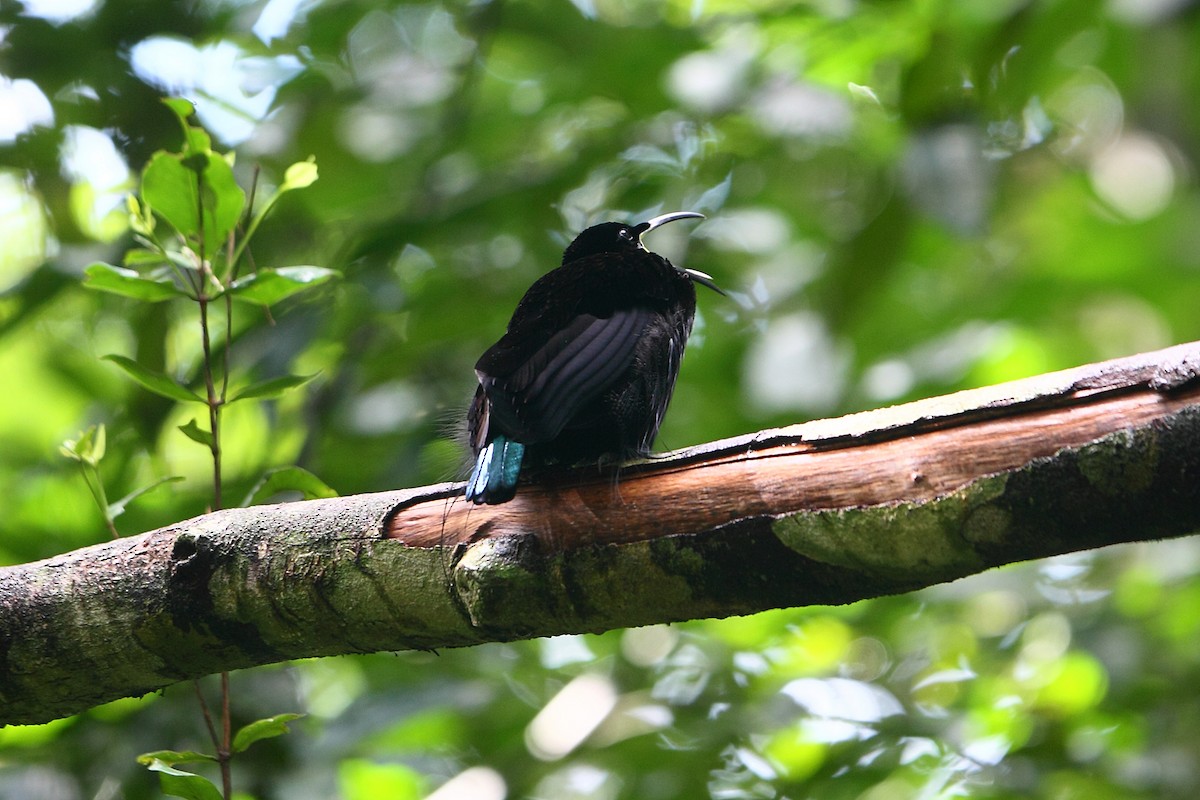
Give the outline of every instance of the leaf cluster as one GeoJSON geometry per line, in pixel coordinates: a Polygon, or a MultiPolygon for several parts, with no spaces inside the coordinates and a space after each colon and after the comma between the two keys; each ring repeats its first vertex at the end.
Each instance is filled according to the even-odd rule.
{"type": "MultiPolygon", "coordinates": [[[[215,763],[219,760],[217,755],[193,751],[160,750],[138,755],[138,762],[146,766],[150,771],[159,773],[161,787],[165,795],[193,800],[221,800],[222,793],[211,781],[198,774],[179,769],[178,764],[202,762],[215,763]]],[[[302,714],[286,713],[254,721],[240,728],[234,735],[230,755],[244,752],[252,745],[259,741],[280,736],[289,732],[288,723],[300,718],[302,714]]]]}

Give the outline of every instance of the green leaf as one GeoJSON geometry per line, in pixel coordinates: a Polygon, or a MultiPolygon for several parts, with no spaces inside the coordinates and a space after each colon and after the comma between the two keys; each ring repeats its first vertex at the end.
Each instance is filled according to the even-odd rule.
{"type": "Polygon", "coordinates": [[[182,773],[178,775],[164,772],[160,774],[160,787],[164,794],[189,800],[222,800],[222,795],[215,785],[207,779],[191,773],[182,773]]]}
{"type": "Polygon", "coordinates": [[[271,305],[293,295],[321,284],[339,275],[338,271],[316,266],[292,266],[275,269],[261,269],[256,272],[234,281],[232,288],[234,298],[262,305],[271,305]]]}
{"type": "Polygon", "coordinates": [[[182,251],[171,249],[166,252],[166,257],[170,263],[182,271],[190,271],[194,272],[199,271],[201,264],[197,254],[189,249],[182,251]]]}
{"type": "Polygon", "coordinates": [[[153,155],[143,172],[142,187],[142,199],[156,212],[170,223],[184,236],[198,236],[197,195],[197,177],[195,173],[185,168],[179,155],[162,151],[153,155]]]}
{"type": "Polygon", "coordinates": [[[211,150],[211,138],[207,132],[201,128],[193,126],[189,126],[185,129],[186,133],[186,147],[185,152],[189,151],[194,152],[207,152],[211,150]]]}
{"type": "Polygon", "coordinates": [[[137,757],[138,763],[150,767],[154,761],[159,761],[169,765],[173,765],[182,763],[203,761],[216,762],[215,756],[205,753],[194,751],[159,750],[142,754],[137,757]]]}
{"type": "Polygon", "coordinates": [[[732,184],[732,172],[729,172],[723,180],[705,191],[695,200],[686,204],[687,208],[712,214],[718,212],[724,205],[730,192],[732,184]]]}
{"type": "Polygon", "coordinates": [[[252,744],[263,739],[276,737],[288,733],[289,729],[286,723],[302,717],[302,714],[292,713],[284,713],[249,723],[238,730],[234,736],[231,749],[235,753],[244,751],[252,744]]]}
{"type": "Polygon", "coordinates": [[[165,484],[179,482],[184,480],[184,476],[170,476],[158,480],[148,485],[135,490],[124,497],[108,505],[108,515],[110,519],[115,519],[123,514],[128,504],[142,496],[165,484]]]}
{"type": "Polygon", "coordinates": [[[315,378],[319,372],[305,376],[289,375],[266,380],[253,384],[232,397],[227,403],[231,403],[241,400],[271,398],[280,396],[289,390],[305,384],[315,378]]]}
{"type": "Polygon", "coordinates": [[[160,759],[152,759],[148,765],[149,770],[160,772],[160,787],[165,794],[183,798],[187,800],[222,800],[221,793],[213,783],[199,775],[176,769],[160,759]]]}
{"type": "Polygon", "coordinates": [[[158,302],[183,295],[170,280],[155,280],[142,277],[136,271],[99,262],[90,265],[84,271],[85,276],[83,284],[86,288],[102,291],[149,302],[158,302]]]}
{"type": "Polygon", "coordinates": [[[204,177],[206,187],[211,193],[211,197],[206,191],[205,200],[206,211],[211,210],[216,230],[210,229],[206,218],[206,236],[211,236],[210,241],[219,246],[224,244],[226,237],[234,230],[240,219],[245,203],[245,193],[237,183],[232,167],[229,161],[217,154],[209,152],[204,177]]]}
{"type": "Polygon", "coordinates": [[[315,157],[311,157],[307,160],[293,164],[286,170],[283,182],[279,188],[280,192],[308,187],[318,179],[318,172],[315,157]]]}
{"type": "Polygon", "coordinates": [[[118,355],[107,355],[102,358],[113,363],[119,367],[136,382],[151,392],[167,398],[185,402],[194,402],[205,403],[206,401],[198,395],[165,375],[151,370],[126,357],[118,355]]]}
{"type": "Polygon", "coordinates": [[[239,220],[245,201],[245,194],[237,184],[230,163],[209,149],[182,155],[160,151],[153,156],[142,174],[142,199],[190,241],[201,241],[201,222],[199,208],[203,207],[203,245],[206,258],[216,253],[239,220]]]}
{"type": "Polygon", "coordinates": [[[100,424],[95,427],[96,432],[91,454],[95,462],[99,462],[103,457],[106,451],[106,430],[105,425],[100,424]]]}
{"type": "Polygon", "coordinates": [[[167,106],[177,117],[182,124],[188,126],[187,120],[195,113],[195,108],[192,102],[182,97],[171,97],[162,99],[163,104],[167,106]]]}
{"type": "Polygon", "coordinates": [[[184,98],[164,98],[162,102],[174,112],[180,124],[185,137],[184,154],[211,151],[211,138],[207,132],[201,128],[189,124],[189,120],[195,113],[195,107],[192,102],[184,98]]]}
{"type": "Polygon", "coordinates": [[[179,430],[192,440],[211,449],[213,443],[212,433],[203,429],[198,426],[194,418],[184,425],[178,426],[179,430]]]}
{"type": "Polygon", "coordinates": [[[135,248],[126,251],[122,259],[122,263],[126,268],[147,267],[155,267],[167,264],[166,258],[158,251],[141,248],[135,248]]]}
{"type": "Polygon", "coordinates": [[[135,233],[147,237],[152,236],[155,226],[155,220],[149,209],[139,202],[137,197],[132,193],[126,195],[126,203],[129,216],[129,223],[131,228],[135,233]]]}
{"type": "Polygon", "coordinates": [[[314,499],[336,497],[338,493],[309,471],[296,466],[291,466],[267,471],[255,485],[242,503],[243,507],[263,503],[283,492],[300,492],[305,499],[314,499]]]}
{"type": "Polygon", "coordinates": [[[76,440],[65,440],[60,447],[60,454],[72,460],[81,462],[95,467],[103,457],[106,449],[106,430],[104,424],[90,426],[87,430],[80,433],[76,440]]]}

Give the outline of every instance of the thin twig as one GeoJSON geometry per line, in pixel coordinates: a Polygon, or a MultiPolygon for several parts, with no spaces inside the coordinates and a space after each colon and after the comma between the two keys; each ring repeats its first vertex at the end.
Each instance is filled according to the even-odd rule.
{"type": "Polygon", "coordinates": [[[221,451],[220,442],[220,419],[221,399],[217,394],[213,376],[211,339],[208,322],[208,307],[209,301],[205,293],[198,298],[204,364],[202,368],[205,382],[207,404],[209,409],[210,435],[210,448],[213,466],[213,510],[219,510],[222,506],[221,451]]]}
{"type": "Polygon", "coordinates": [[[207,703],[204,697],[199,679],[192,681],[195,692],[202,711],[203,717],[211,739],[214,749],[219,751],[220,747],[220,741],[207,703]]]}
{"type": "Polygon", "coordinates": [[[221,677],[223,738],[217,752],[222,774],[223,793],[225,800],[232,800],[232,779],[230,763],[233,754],[232,749],[229,673],[223,670],[221,677]]]}
{"type": "Polygon", "coordinates": [[[248,195],[244,213],[238,225],[238,231],[243,243],[242,247],[234,248],[232,236],[229,241],[229,246],[227,269],[227,286],[237,279],[243,249],[248,250],[248,237],[249,227],[253,221],[253,209],[257,195],[257,191],[261,169],[260,165],[256,164],[253,170],[250,191],[248,195]]]}
{"type": "MultiPolygon", "coordinates": [[[[222,491],[220,429],[220,413],[228,383],[228,354],[231,313],[228,285],[224,286],[227,313],[224,368],[220,395],[216,392],[212,356],[212,345],[208,319],[209,293],[209,277],[215,279],[207,262],[205,246],[202,176],[197,172],[197,191],[200,271],[197,297],[203,354],[202,368],[205,384],[210,426],[210,448],[213,466],[213,511],[223,508],[222,491]]],[[[232,800],[230,689],[228,672],[221,672],[222,734],[218,736],[206,703],[201,695],[203,713],[212,738],[221,775],[224,800],[232,800]]],[[[197,684],[198,697],[200,692],[197,684]]]]}
{"type": "Polygon", "coordinates": [[[121,538],[110,513],[106,495],[98,468],[80,461],[79,464],[85,483],[88,487],[101,511],[106,527],[114,539],[121,538]]]}

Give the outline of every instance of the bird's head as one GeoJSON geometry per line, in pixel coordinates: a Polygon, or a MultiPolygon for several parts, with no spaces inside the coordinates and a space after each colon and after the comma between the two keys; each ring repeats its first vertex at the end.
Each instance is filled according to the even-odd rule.
{"type": "MultiPolygon", "coordinates": [[[[635,224],[608,222],[589,227],[577,236],[565,250],[562,261],[564,265],[580,258],[603,253],[614,253],[632,250],[647,251],[641,240],[643,235],[669,222],[691,218],[703,219],[704,215],[695,212],[679,211],[660,215],[645,222],[635,224]]],[[[715,285],[711,276],[697,270],[678,268],[695,282],[702,284],[721,294],[725,293],[715,285]]]]}

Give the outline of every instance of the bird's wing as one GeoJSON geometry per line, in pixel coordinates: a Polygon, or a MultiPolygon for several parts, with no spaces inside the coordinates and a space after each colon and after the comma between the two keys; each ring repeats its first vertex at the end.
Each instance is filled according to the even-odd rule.
{"type": "Polygon", "coordinates": [[[574,416],[613,383],[630,366],[638,340],[655,313],[643,307],[616,311],[609,316],[579,315],[518,363],[513,364],[516,354],[525,349],[515,347],[503,339],[482,357],[475,367],[482,389],[490,402],[490,426],[528,444],[549,440],[557,436],[574,416]]]}

